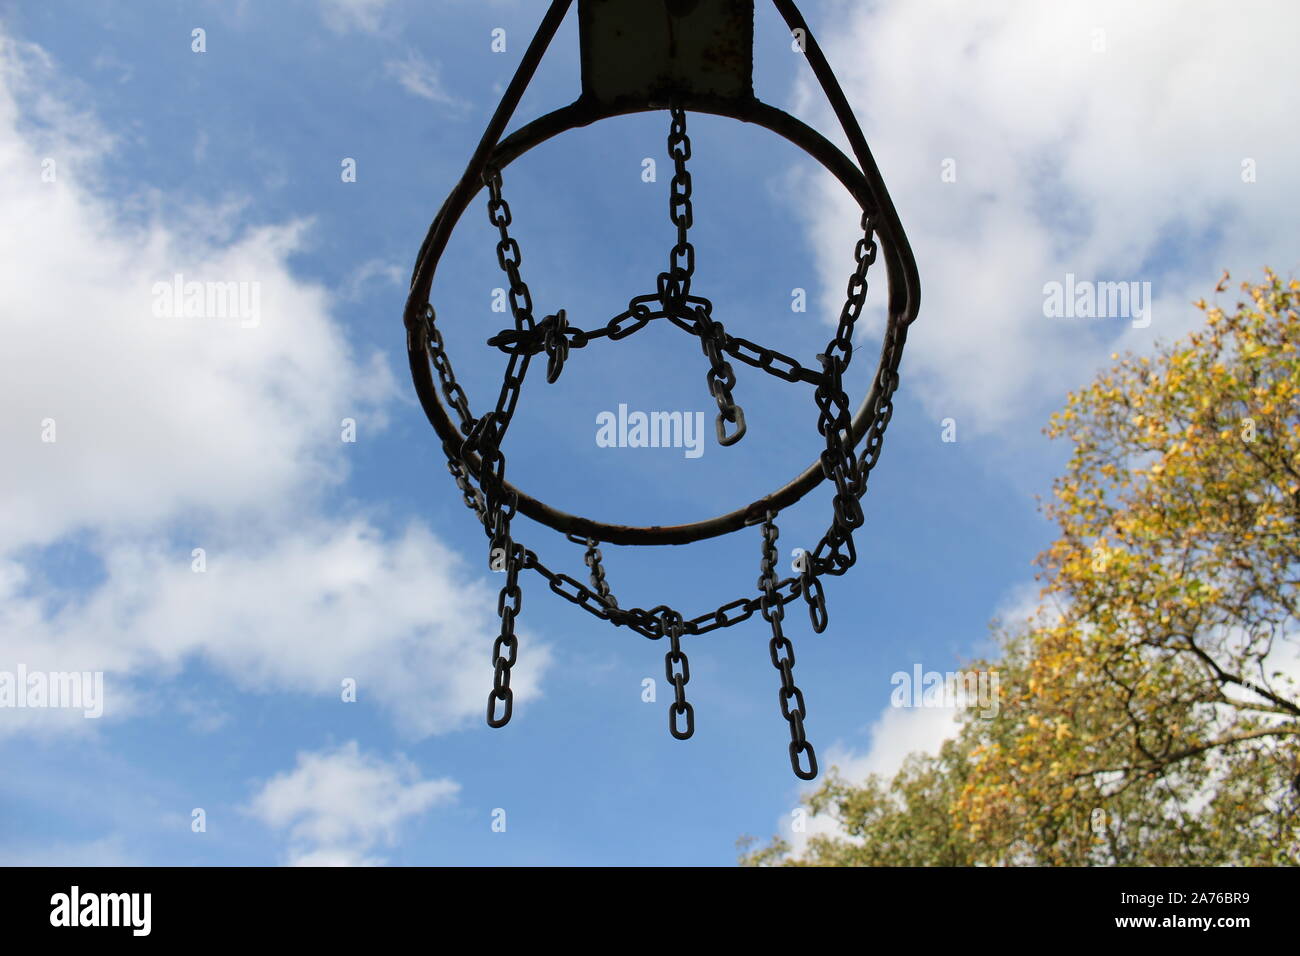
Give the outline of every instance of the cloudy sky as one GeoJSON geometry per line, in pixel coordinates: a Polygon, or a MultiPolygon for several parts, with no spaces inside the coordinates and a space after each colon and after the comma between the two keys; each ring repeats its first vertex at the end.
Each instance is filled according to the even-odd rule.
{"type": "MultiPolygon", "coordinates": [[[[484,535],[462,506],[407,378],[401,313],[406,279],[430,219],[460,174],[544,10],[541,0],[287,0],[283,3],[0,1],[0,299],[0,672],[103,672],[103,711],[0,707],[0,862],[196,864],[729,864],[737,836],[781,831],[801,804],[761,620],[687,641],[697,733],[688,743],[668,737],[662,647],[583,614],[525,575],[514,721],[501,731],[483,725],[499,579],[486,568],[484,535]],[[240,315],[187,315],[159,305],[175,276],[251,290],[240,315]],[[645,678],[658,679],[658,701],[642,701],[645,678]]],[[[800,610],[789,621],[821,765],[884,772],[951,730],[949,711],[889,707],[894,671],[951,670],[989,649],[987,621],[1033,609],[1033,557],[1051,538],[1036,506],[1065,457],[1040,434],[1048,415],[1116,350],[1144,351],[1187,330],[1223,270],[1251,279],[1266,265],[1293,276],[1300,151],[1293,43],[1300,16],[1288,3],[806,2],[801,5],[855,107],[915,250],[924,289],[886,447],[867,497],[857,567],[827,585],[831,628],[813,636],[800,610]],[[1048,316],[1044,287],[1069,281],[1137,283],[1151,295],[1143,316],[1048,316]]],[[[711,414],[700,345],[669,326],[575,353],[556,386],[530,377],[505,449],[512,481],[558,507],[621,523],[682,523],[733,509],[789,480],[819,452],[812,395],[743,367],[737,371],[750,434],[732,448],[599,448],[596,416],[620,407],[711,414]]],[[[857,215],[837,183],[789,145],[742,123],[692,116],[697,285],[728,328],[813,364],[831,334],[850,267],[857,215]]],[[[652,289],[670,248],[665,114],[644,114],[593,126],[547,143],[505,172],[505,189],[539,315],[564,307],[575,324],[594,328],[652,289]]],[[[491,307],[501,279],[481,196],[455,233],[432,292],[441,327],[476,411],[493,400],[505,361],[483,343],[509,321],[491,307]]],[[[761,551],[756,529],[689,548],[605,549],[610,581],[625,607],[671,603],[692,616],[752,592],[761,551]]],[[[759,0],[756,21],[756,92],[844,142],[778,15],[759,0]]],[[[523,121],[573,100],[579,89],[576,19],[571,14],[516,115],[523,121]]],[[[815,542],[831,513],[825,487],[780,518],[782,554],[815,542]]],[[[581,548],[521,517],[515,534],[554,566],[583,577],[581,548]]],[[[876,275],[850,383],[860,394],[875,362],[886,283],[876,275]]]]}

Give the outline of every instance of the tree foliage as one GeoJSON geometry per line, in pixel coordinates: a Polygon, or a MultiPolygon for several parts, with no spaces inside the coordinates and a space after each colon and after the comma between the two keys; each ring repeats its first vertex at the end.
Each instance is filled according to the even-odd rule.
{"type": "Polygon", "coordinates": [[[748,865],[963,865],[984,864],[1143,865],[1300,863],[1300,614],[1297,607],[1300,562],[1300,283],[1267,273],[1230,312],[1198,301],[1206,324],[1187,338],[1148,357],[1112,356],[1114,364],[1052,417],[1047,435],[1072,443],[1072,456],[1045,509],[1060,535],[1039,560],[1043,602],[1034,620],[999,634],[1002,659],[977,665],[997,667],[1004,696],[992,720],[964,711],[959,732],[937,755],[912,755],[892,781],[874,777],[855,784],[832,774],[811,798],[812,809],[837,821],[838,834],[812,837],[797,855],[779,838],[741,858],[748,865]]]}

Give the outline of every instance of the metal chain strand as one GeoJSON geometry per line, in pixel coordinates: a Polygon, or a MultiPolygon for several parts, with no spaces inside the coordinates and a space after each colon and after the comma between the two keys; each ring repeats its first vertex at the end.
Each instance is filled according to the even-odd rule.
{"type": "Polygon", "coordinates": [[[548,357],[547,374],[547,382],[552,385],[558,380],[570,350],[570,343],[566,335],[569,331],[565,309],[561,309],[554,315],[546,317],[542,324],[545,328],[543,336],[543,349],[548,357]]]}
{"type": "MultiPolygon", "coordinates": [[[[746,339],[733,336],[723,330],[720,339],[720,350],[741,362],[788,382],[801,381],[819,385],[823,379],[823,373],[804,367],[794,358],[746,339]]],[[[668,318],[676,326],[693,335],[701,335],[701,326],[695,319],[695,311],[681,316],[669,313],[668,318]]],[[[712,303],[707,299],[695,296],[685,296],[684,301],[688,309],[703,307],[711,317],[712,303]]]]}
{"type": "Polygon", "coordinates": [[[720,445],[729,446],[740,440],[746,432],[743,410],[734,402],[731,391],[736,382],[734,371],[723,357],[727,336],[721,323],[712,319],[712,305],[708,300],[690,296],[691,282],[695,268],[695,250],[689,239],[689,230],[693,224],[692,180],[686,164],[691,157],[692,147],[687,131],[686,112],[675,105],[671,110],[671,122],[667,145],[675,167],[670,187],[669,209],[670,219],[677,231],[677,240],[670,253],[669,269],[658,276],[658,295],[664,312],[676,322],[693,324],[692,332],[700,337],[703,350],[711,363],[707,377],[708,389],[720,408],[715,430],[720,445]],[[726,427],[729,423],[736,427],[729,436],[726,427]]]}
{"type": "Polygon", "coordinates": [[[569,349],[581,349],[596,339],[607,337],[612,341],[617,341],[638,331],[654,319],[666,317],[667,312],[649,309],[648,303],[660,301],[657,294],[633,297],[627,310],[611,319],[605,326],[588,331],[569,325],[563,309],[554,316],[549,316],[530,330],[507,329],[488,339],[487,344],[507,354],[524,354],[533,355],[546,350],[549,355],[562,349],[566,358],[569,349]],[[548,340],[553,345],[548,350],[548,340]]]}
{"type": "Polygon", "coordinates": [[[823,587],[820,580],[813,571],[813,561],[811,555],[805,551],[801,558],[800,588],[809,612],[811,625],[815,633],[823,633],[828,625],[828,615],[823,587]]]}
{"type": "Polygon", "coordinates": [[[603,565],[603,558],[596,539],[577,535],[571,533],[566,534],[566,538],[573,543],[585,546],[584,563],[589,569],[590,582],[593,590],[608,607],[618,609],[618,602],[607,582],[603,565]]]}
{"type": "Polygon", "coordinates": [[[501,623],[501,630],[493,645],[492,656],[494,669],[493,688],[489,695],[487,707],[487,723],[494,728],[505,726],[512,716],[513,702],[513,691],[510,686],[511,669],[516,662],[518,649],[518,640],[514,633],[514,622],[521,608],[522,592],[518,582],[518,574],[522,561],[522,548],[506,539],[509,549],[505,563],[506,583],[502,588],[498,600],[498,611],[501,623]],[[499,716],[497,711],[499,702],[504,706],[499,716]]]}
{"type": "Polygon", "coordinates": [[[814,748],[805,736],[804,721],[807,715],[803,695],[795,683],[792,671],[795,662],[794,645],[783,633],[784,606],[775,596],[777,585],[775,569],[779,558],[776,543],[779,533],[775,523],[775,512],[768,511],[762,526],[763,548],[759,586],[762,590],[761,605],[762,617],[770,624],[772,636],[769,646],[771,660],[781,675],[779,698],[781,714],[788,721],[791,738],[789,753],[792,769],[800,779],[811,780],[817,776],[817,764],[814,748]],[[800,765],[801,756],[807,753],[807,769],[800,765]]]}
{"type": "Polygon", "coordinates": [[[485,501],[483,523],[489,539],[489,565],[494,571],[498,556],[504,556],[505,581],[498,598],[500,633],[493,646],[492,655],[494,669],[493,686],[487,705],[487,723],[494,728],[505,726],[512,716],[513,692],[510,686],[510,672],[517,658],[518,643],[514,633],[514,623],[521,609],[522,593],[518,583],[518,572],[522,565],[522,548],[512,541],[509,525],[517,503],[517,494],[503,492],[505,458],[498,447],[504,432],[504,425],[498,427],[496,413],[489,413],[466,440],[462,457],[466,457],[476,443],[482,462],[481,480],[485,501]],[[499,715],[498,704],[504,705],[499,715]]]}
{"type": "Polygon", "coordinates": [[[685,110],[675,106],[671,109],[671,124],[667,144],[669,154],[674,163],[674,173],[670,186],[669,212],[671,221],[677,230],[677,240],[670,253],[669,270],[659,276],[659,296],[667,312],[680,312],[685,298],[689,293],[695,266],[695,251],[687,236],[693,223],[692,182],[686,163],[691,157],[691,142],[687,134],[685,110]]]}
{"type": "Polygon", "coordinates": [[[587,543],[587,549],[584,556],[584,562],[589,568],[592,586],[606,604],[613,608],[618,608],[618,602],[607,582],[603,566],[601,552],[597,546],[595,539],[588,538],[587,543]]]}
{"type": "Polygon", "coordinates": [[[423,317],[422,330],[424,337],[424,345],[430,356],[431,363],[438,375],[444,396],[449,404],[456,412],[461,422],[461,431],[467,435],[471,426],[472,418],[466,394],[455,378],[454,372],[440,332],[436,325],[436,314],[432,305],[428,305],[423,317]]]}
{"type": "MultiPolygon", "coordinates": [[[[513,627],[521,608],[522,596],[517,574],[523,565],[524,549],[511,539],[510,524],[517,507],[517,492],[505,490],[505,457],[500,447],[513,415],[530,360],[530,354],[511,353],[495,409],[473,424],[459,453],[464,463],[477,451],[481,462],[479,480],[484,498],[483,524],[489,540],[489,563],[494,565],[498,555],[504,555],[506,580],[497,599],[501,630],[493,646],[494,684],[487,701],[487,723],[494,728],[506,725],[512,716],[513,692],[510,686],[511,669],[517,660],[518,644],[513,627]]],[[[509,236],[508,228],[512,219],[509,207],[502,196],[500,171],[491,168],[483,174],[490,196],[488,206],[489,220],[499,228],[498,261],[510,281],[510,304],[517,332],[532,331],[535,326],[530,293],[518,269],[523,257],[516,241],[509,236]]]]}
{"type": "Polygon", "coordinates": [[[747,430],[743,410],[733,399],[731,390],[736,383],[736,377],[730,364],[722,357],[726,334],[721,323],[713,320],[706,306],[696,306],[696,325],[704,353],[711,363],[707,378],[710,394],[715,398],[719,411],[716,421],[716,436],[720,445],[729,446],[740,440],[747,430]],[[729,436],[725,430],[728,423],[735,424],[735,429],[729,436]]]}
{"type": "Polygon", "coordinates": [[[519,245],[509,234],[508,228],[512,222],[511,211],[501,192],[502,183],[500,171],[490,166],[483,174],[484,182],[489,191],[488,214],[490,222],[498,228],[497,258],[500,267],[506,274],[509,281],[509,303],[517,330],[531,330],[534,326],[532,299],[527,285],[522,278],[519,268],[522,261],[522,255],[519,245]]]}
{"type": "Polygon", "coordinates": [[[481,522],[485,520],[485,504],[482,494],[469,481],[466,475],[464,466],[459,457],[459,452],[448,454],[448,469],[462,494],[463,500],[467,507],[474,511],[481,522]]]}
{"type": "MultiPolygon", "coordinates": [[[[861,221],[863,233],[855,248],[855,269],[848,283],[845,305],[841,313],[836,333],[819,359],[823,366],[823,378],[813,397],[819,410],[818,431],[826,439],[826,449],[821,456],[822,473],[834,486],[832,525],[814,552],[811,572],[814,576],[822,573],[841,574],[856,560],[851,534],[865,522],[860,500],[865,488],[865,478],[860,472],[854,450],[850,404],[843,385],[843,375],[852,357],[852,336],[855,324],[861,313],[867,290],[866,274],[878,254],[872,219],[865,211],[861,221]],[[820,558],[823,550],[829,550],[829,560],[820,558]],[[849,555],[840,554],[841,547],[849,548],[849,555]]],[[[879,420],[878,406],[873,411],[869,430],[875,429],[879,420]]],[[[818,622],[817,608],[809,605],[815,627],[818,622]]]]}
{"type": "MultiPolygon", "coordinates": [[[[573,578],[553,571],[542,562],[533,551],[525,549],[524,566],[532,569],[548,581],[553,592],[597,617],[619,626],[625,626],[649,639],[656,640],[663,636],[662,625],[656,613],[639,608],[619,608],[606,605],[599,594],[573,578]]],[[[683,633],[687,635],[701,635],[744,622],[760,609],[761,597],[743,597],[727,603],[714,610],[683,621],[683,633]]],[[[786,578],[778,583],[776,599],[783,605],[798,599],[801,593],[799,578],[786,578]]]]}
{"type": "Polygon", "coordinates": [[[751,341],[724,333],[725,340],[721,347],[724,352],[741,362],[789,382],[802,381],[812,383],[819,383],[822,377],[818,372],[805,368],[795,359],[780,352],[757,344],[751,341]]]}
{"type": "Polygon", "coordinates": [[[669,727],[672,737],[681,740],[689,739],[694,733],[694,713],[692,705],[686,700],[684,687],[689,680],[689,662],[679,644],[683,631],[683,619],[680,613],[670,608],[663,608],[660,617],[664,635],[669,638],[670,647],[665,656],[665,671],[667,679],[674,689],[674,700],[669,709],[669,727]],[[685,716],[685,729],[679,727],[680,719],[685,716]]]}

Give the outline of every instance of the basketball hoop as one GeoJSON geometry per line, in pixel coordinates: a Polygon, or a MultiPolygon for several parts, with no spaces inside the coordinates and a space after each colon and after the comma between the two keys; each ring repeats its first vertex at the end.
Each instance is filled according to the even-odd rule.
{"type": "Polygon", "coordinates": [[[852,533],[864,523],[861,504],[889,422],[907,330],[919,309],[919,279],[909,244],[863,134],[820,48],[792,0],[773,1],[803,51],[850,144],[856,162],[805,123],[756,99],[752,89],[754,0],[578,0],[583,92],[576,101],[504,135],[507,124],[573,0],[553,0],[463,175],[440,209],[420,250],[404,315],[414,385],[467,506],[477,514],[489,538],[489,555],[507,575],[497,603],[502,629],[493,646],[494,680],[488,703],[488,724],[502,727],[512,715],[510,673],[519,652],[513,625],[521,609],[520,570],[534,569],[561,596],[598,617],[654,640],[668,638],[665,672],[674,689],[668,728],[680,740],[694,732],[694,709],[684,696],[690,668],[680,640],[739,623],[759,611],[771,629],[770,656],[781,677],[780,708],[792,734],[788,752],[795,775],[808,780],[818,775],[815,753],[804,732],[804,697],[793,681],[794,647],[783,631],[784,605],[803,597],[816,633],[828,625],[821,577],[842,575],[857,561],[852,533]],[[502,444],[533,356],[546,356],[548,384],[557,382],[576,350],[605,348],[662,319],[697,339],[707,361],[706,384],[718,407],[715,432],[720,445],[733,445],[747,433],[732,360],[794,384],[810,385],[826,450],[785,486],[726,514],[684,525],[624,526],[568,514],[532,497],[506,480],[502,444]],[[842,183],[862,209],[861,233],[837,330],[814,367],[733,334],[714,318],[711,301],[692,292],[696,253],[688,235],[693,219],[688,112],[713,114],[761,126],[793,143],[818,161],[842,183]],[[674,165],[669,208],[677,240],[653,290],[630,298],[627,309],[596,329],[578,328],[563,308],[536,320],[503,187],[503,172],[524,153],[555,136],[612,117],[657,109],[671,113],[668,151],[674,165]],[[495,408],[476,418],[454,373],[429,300],[435,271],[453,230],[478,192],[487,188],[489,221],[498,229],[497,259],[508,280],[512,326],[491,337],[487,344],[509,356],[495,408]],[[762,525],[759,592],[689,619],[666,604],[649,609],[621,608],[605,578],[599,545],[686,544],[762,525]],[[888,289],[887,323],[876,375],[855,413],[842,381],[853,352],[852,335],[867,293],[867,272],[879,255],[884,260],[888,289]],[[777,580],[776,516],[825,480],[834,485],[832,522],[816,546],[805,554],[798,576],[777,580]],[[591,587],[544,565],[536,553],[512,539],[511,522],[517,512],[548,526],[584,547],[591,587]]]}

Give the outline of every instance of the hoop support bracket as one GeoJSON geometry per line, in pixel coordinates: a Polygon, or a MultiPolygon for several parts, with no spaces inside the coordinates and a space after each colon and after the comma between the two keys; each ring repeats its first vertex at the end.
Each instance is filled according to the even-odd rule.
{"type": "Polygon", "coordinates": [[[753,99],[754,1],[748,0],[579,0],[578,9],[583,97],[610,109],[629,103],[669,107],[685,94],[727,100],[753,99]]]}

